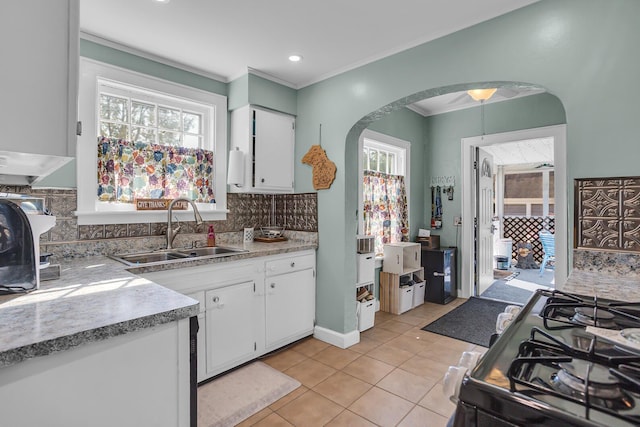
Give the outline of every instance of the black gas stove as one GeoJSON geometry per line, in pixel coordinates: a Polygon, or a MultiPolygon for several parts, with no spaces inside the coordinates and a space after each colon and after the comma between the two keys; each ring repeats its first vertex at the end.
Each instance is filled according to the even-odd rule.
{"type": "Polygon", "coordinates": [[[640,328],[640,304],[599,299],[554,291],[538,290],[511,324],[480,360],[477,366],[464,379],[460,388],[458,404],[453,422],[454,427],[483,426],[640,426],[640,328]],[[587,332],[588,325],[618,331],[629,338],[628,344],[617,344],[587,332]]]}

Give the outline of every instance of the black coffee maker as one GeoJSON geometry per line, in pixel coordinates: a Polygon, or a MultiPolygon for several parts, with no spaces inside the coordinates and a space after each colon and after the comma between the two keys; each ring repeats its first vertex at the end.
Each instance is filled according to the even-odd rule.
{"type": "Polygon", "coordinates": [[[24,211],[14,202],[0,198],[0,294],[26,292],[36,289],[38,284],[37,268],[39,267],[39,258],[37,261],[32,229],[28,218],[24,211]]]}

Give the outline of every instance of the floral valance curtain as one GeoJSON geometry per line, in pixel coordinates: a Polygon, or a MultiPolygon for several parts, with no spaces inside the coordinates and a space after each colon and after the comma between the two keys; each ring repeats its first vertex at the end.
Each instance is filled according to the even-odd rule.
{"type": "Polygon", "coordinates": [[[364,234],[375,236],[375,251],[377,255],[383,254],[383,244],[404,241],[408,241],[409,230],[407,204],[406,190],[403,176],[393,175],[370,171],[365,171],[363,184],[364,218],[364,234]]]}
{"type": "Polygon", "coordinates": [[[163,198],[172,199],[180,197],[186,197],[196,202],[207,203],[215,202],[214,198],[212,177],[214,153],[206,150],[127,141],[113,138],[98,137],[98,200],[103,201],[113,201],[131,203],[137,198],[163,198]]]}

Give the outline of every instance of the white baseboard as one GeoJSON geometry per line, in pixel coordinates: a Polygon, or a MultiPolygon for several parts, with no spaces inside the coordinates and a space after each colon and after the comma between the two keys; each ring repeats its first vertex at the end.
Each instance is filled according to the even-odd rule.
{"type": "Polygon", "coordinates": [[[360,332],[357,330],[352,331],[345,334],[339,333],[329,329],[318,326],[315,326],[314,333],[315,338],[338,347],[344,349],[345,349],[360,342],[360,332]]]}

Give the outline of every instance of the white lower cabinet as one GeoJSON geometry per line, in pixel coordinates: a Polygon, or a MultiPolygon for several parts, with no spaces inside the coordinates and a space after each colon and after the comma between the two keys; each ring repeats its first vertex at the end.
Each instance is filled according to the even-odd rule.
{"type": "Polygon", "coordinates": [[[148,279],[199,300],[200,304],[197,357],[198,361],[198,383],[313,333],[315,318],[315,250],[298,252],[164,271],[143,274],[148,279]]]}
{"type": "Polygon", "coordinates": [[[314,269],[310,268],[303,270],[267,278],[266,283],[266,321],[265,325],[266,337],[266,347],[268,351],[272,350],[307,335],[313,333],[315,313],[315,284],[314,269]]]}
{"type": "Polygon", "coordinates": [[[261,302],[256,295],[256,284],[252,280],[212,290],[206,292],[206,364],[207,374],[214,374],[255,357],[257,350],[257,339],[254,326],[260,319],[256,316],[261,313],[260,306],[261,302]]]}

